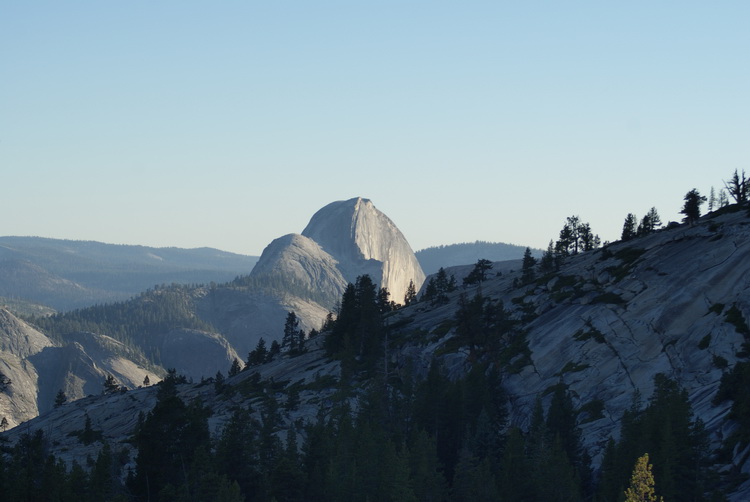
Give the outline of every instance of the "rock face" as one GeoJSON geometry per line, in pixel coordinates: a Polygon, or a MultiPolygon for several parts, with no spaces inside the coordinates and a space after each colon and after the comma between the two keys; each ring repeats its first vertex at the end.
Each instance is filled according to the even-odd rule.
{"type": "Polygon", "coordinates": [[[145,361],[139,359],[123,344],[109,337],[90,333],[74,333],[69,335],[64,343],[56,343],[3,308],[0,308],[0,371],[12,382],[0,391],[0,417],[5,417],[11,426],[17,425],[51,409],[58,391],[62,390],[69,400],[79,399],[88,395],[102,393],[104,379],[109,375],[114,376],[119,383],[129,388],[134,388],[141,384],[146,375],[150,374],[151,381],[156,382],[164,372],[159,368],[149,368],[145,361]]]}
{"type": "Polygon", "coordinates": [[[334,310],[348,283],[354,283],[359,275],[369,274],[375,283],[388,289],[392,300],[401,303],[411,280],[419,290],[425,276],[409,244],[393,222],[367,199],[355,198],[329,204],[315,213],[301,234],[288,234],[272,241],[265,249],[250,275],[253,291],[243,293],[225,290],[215,293],[223,298],[209,305],[204,300],[201,304],[201,316],[218,327],[240,354],[247,354],[262,336],[267,342],[280,338],[286,314],[293,310],[299,318],[303,330],[319,329],[328,313],[334,310]]]}
{"type": "Polygon", "coordinates": [[[347,280],[337,267],[338,263],[334,257],[322,249],[320,245],[310,238],[297,234],[288,234],[273,241],[266,247],[252,272],[251,276],[257,279],[279,280],[302,289],[311,296],[320,296],[319,301],[324,304],[331,305],[337,301],[347,284],[347,280]]]}
{"type": "Polygon", "coordinates": [[[234,360],[244,361],[244,357],[240,357],[222,335],[191,329],[174,329],[162,336],[160,353],[162,354],[161,362],[165,367],[175,369],[178,373],[197,380],[201,378],[215,375],[217,370],[225,372],[231,367],[234,360]]]}
{"type": "Polygon", "coordinates": [[[393,222],[375,207],[369,199],[354,198],[346,201],[333,202],[315,213],[301,235],[289,235],[275,241],[267,248],[253,271],[253,275],[267,274],[271,271],[290,275],[315,290],[332,294],[335,299],[339,299],[347,283],[354,282],[359,275],[369,274],[376,284],[389,289],[392,300],[399,302],[404,296],[410,281],[414,282],[416,288],[420,288],[425,276],[409,244],[393,222]]]}

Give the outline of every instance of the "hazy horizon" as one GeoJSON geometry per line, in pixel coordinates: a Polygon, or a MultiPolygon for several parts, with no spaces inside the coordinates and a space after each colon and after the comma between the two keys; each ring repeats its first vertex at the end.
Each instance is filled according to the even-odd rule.
{"type": "Polygon", "coordinates": [[[543,5],[474,1],[457,4],[429,2],[203,3],[196,2],[118,3],[38,1],[3,5],[0,63],[5,75],[0,101],[0,162],[4,191],[0,235],[33,236],[157,247],[214,248],[257,257],[275,237],[301,232],[313,214],[328,203],[360,196],[369,199],[399,227],[414,250],[476,240],[545,248],[569,215],[580,215],[604,241],[618,239],[628,212],[641,217],[654,205],[664,221],[679,221],[683,194],[695,187],[707,196],[712,185],[717,191],[735,170],[749,169],[750,101],[746,96],[750,75],[745,53],[750,41],[746,27],[750,6],[743,2],[632,2],[615,6],[591,2],[543,5]]]}

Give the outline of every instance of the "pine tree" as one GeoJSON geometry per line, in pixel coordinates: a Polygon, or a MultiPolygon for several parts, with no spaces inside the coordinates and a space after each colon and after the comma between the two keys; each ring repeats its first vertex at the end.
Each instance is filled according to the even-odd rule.
{"type": "Polygon", "coordinates": [[[222,372],[218,370],[214,378],[214,388],[216,393],[219,394],[224,391],[225,385],[225,378],[222,372]]]}
{"type": "Polygon", "coordinates": [[[642,219],[637,231],[637,236],[647,235],[652,233],[656,231],[662,224],[660,217],[655,207],[652,207],[646,215],[642,219]]]}
{"type": "Polygon", "coordinates": [[[556,267],[556,263],[554,246],[552,240],[550,240],[547,250],[543,254],[539,264],[540,273],[544,275],[554,272],[556,267]]]}
{"type": "Polygon", "coordinates": [[[634,467],[629,487],[625,490],[625,502],[657,502],[657,500],[663,502],[663,498],[657,498],[654,489],[654,478],[651,471],[652,467],[649,463],[649,455],[647,453],[638,458],[634,467]]]}
{"type": "Polygon", "coordinates": [[[262,364],[266,361],[268,354],[268,350],[266,347],[266,343],[265,339],[261,337],[258,341],[255,349],[248,354],[248,358],[246,362],[246,367],[256,366],[262,364]]]}
{"type": "Polygon", "coordinates": [[[636,230],[637,221],[636,216],[632,213],[628,213],[628,214],[624,222],[621,237],[621,241],[627,241],[633,239],[637,235],[636,230]]]}
{"type": "Polygon", "coordinates": [[[708,211],[712,213],[715,209],[717,205],[717,199],[714,187],[712,186],[711,185],[710,192],[708,199],[708,211]]]}
{"type": "Polygon", "coordinates": [[[493,266],[491,261],[486,259],[479,259],[474,266],[472,270],[463,280],[463,284],[466,285],[480,284],[486,280],[488,272],[492,269],[493,266]]]}
{"type": "Polygon", "coordinates": [[[284,327],[281,348],[291,353],[296,352],[297,348],[299,320],[296,315],[295,312],[291,311],[287,315],[284,327]]]}
{"type": "Polygon", "coordinates": [[[120,388],[119,384],[113,375],[109,374],[105,380],[104,385],[104,394],[110,394],[118,391],[120,388]]]}
{"type": "Polygon", "coordinates": [[[232,377],[238,375],[242,370],[241,364],[239,360],[235,359],[232,364],[229,370],[228,375],[230,377],[232,377]]]}
{"type": "Polygon", "coordinates": [[[701,215],[700,206],[706,201],[706,197],[702,196],[697,189],[693,189],[684,196],[684,204],[680,213],[685,215],[684,221],[690,225],[692,225],[697,222],[701,215]]]}
{"type": "Polygon", "coordinates": [[[62,389],[60,389],[57,394],[55,400],[54,405],[55,409],[61,406],[67,402],[67,397],[62,389]]]}
{"type": "Polygon", "coordinates": [[[415,286],[413,280],[410,280],[404,299],[404,306],[408,306],[412,305],[417,302],[417,294],[415,286]]]}
{"type": "Polygon", "coordinates": [[[532,256],[531,251],[529,247],[527,247],[524,253],[522,263],[522,279],[521,279],[524,284],[528,284],[534,281],[535,277],[534,268],[537,262],[537,260],[532,256]]]}

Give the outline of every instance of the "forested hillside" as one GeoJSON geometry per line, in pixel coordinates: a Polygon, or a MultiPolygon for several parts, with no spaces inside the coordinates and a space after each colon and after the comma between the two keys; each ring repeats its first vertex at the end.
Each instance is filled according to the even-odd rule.
{"type": "MultiPolygon", "coordinates": [[[[700,216],[701,198],[695,189],[685,196],[685,222],[662,226],[653,210],[640,223],[629,214],[620,241],[603,245],[588,224],[575,215],[567,218],[558,237],[538,259],[527,248],[517,269],[495,274],[492,261],[480,258],[460,282],[443,268],[418,296],[411,287],[402,303],[395,301],[366,274],[351,282],[319,331],[301,329],[294,311],[288,313],[278,341],[260,339],[245,361],[236,360],[212,376],[192,380],[172,370],[160,384],[127,391],[117,389],[66,404],[1,435],[0,488],[13,500],[30,500],[52,494],[63,500],[157,500],[365,501],[369,500],[618,501],[648,492],[665,500],[742,501],[750,497],[750,425],[747,420],[750,342],[750,209],[745,198],[700,216]]],[[[212,295],[231,295],[238,284],[191,292],[176,286],[148,293],[110,318],[106,310],[88,309],[67,320],[111,330],[129,317],[148,319],[150,302],[164,296],[180,304],[175,315],[161,313],[168,325],[191,322],[196,300],[209,312],[212,295]]],[[[137,322],[131,336],[149,325],[137,322]]]]}

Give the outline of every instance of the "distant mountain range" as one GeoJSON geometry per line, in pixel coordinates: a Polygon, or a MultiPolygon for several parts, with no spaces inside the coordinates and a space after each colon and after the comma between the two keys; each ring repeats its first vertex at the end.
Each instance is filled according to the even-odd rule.
{"type": "MultiPolygon", "coordinates": [[[[526,246],[495,242],[476,241],[472,243],[461,243],[431,247],[416,251],[416,255],[424,272],[429,275],[438,272],[439,268],[445,268],[476,263],[480,259],[485,259],[495,262],[522,259],[526,246]]],[[[532,255],[539,257],[543,254],[543,250],[531,248],[532,255]]]]}
{"type": "Polygon", "coordinates": [[[7,237],[0,237],[0,295],[9,303],[20,305],[25,302],[45,305],[59,311],[69,310],[94,304],[124,300],[158,284],[194,284],[223,283],[250,272],[258,260],[257,256],[248,256],[207,248],[188,249],[172,248],[157,248],[133,245],[117,245],[88,241],[61,240],[37,237],[7,237]]]}

